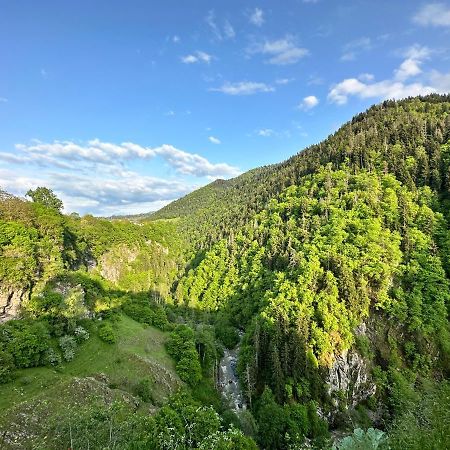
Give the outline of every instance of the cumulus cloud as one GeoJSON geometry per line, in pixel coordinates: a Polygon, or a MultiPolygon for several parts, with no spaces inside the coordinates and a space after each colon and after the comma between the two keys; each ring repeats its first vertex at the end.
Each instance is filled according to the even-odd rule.
{"type": "Polygon", "coordinates": [[[419,25],[423,26],[446,27],[450,27],[450,5],[446,5],[443,3],[430,3],[422,6],[419,10],[413,17],[413,22],[419,25]]]}
{"type": "MultiPolygon", "coordinates": [[[[121,144],[113,144],[95,139],[83,144],[77,144],[70,141],[56,141],[49,143],[36,142],[28,145],[20,144],[16,145],[16,149],[22,152],[28,161],[37,162],[44,161],[53,166],[55,162],[78,162],[91,164],[95,163],[115,167],[119,163],[135,159],[150,159],[158,156],[162,158],[173,168],[180,173],[202,177],[207,175],[224,177],[236,175],[240,172],[237,168],[224,163],[214,164],[210,162],[205,158],[199,155],[180,150],[168,144],[164,144],[158,147],[146,147],[130,142],[125,142],[121,144]]],[[[6,153],[0,153],[0,157],[4,157],[6,153]]],[[[69,164],[63,167],[70,167],[69,164]]]]}
{"type": "Polygon", "coordinates": [[[210,91],[221,92],[228,95],[250,95],[258,93],[273,92],[275,89],[271,86],[261,82],[242,81],[233,83],[229,82],[225,82],[221,87],[215,88],[211,88],[210,91]]]}
{"type": "Polygon", "coordinates": [[[303,98],[303,99],[299,105],[299,109],[306,110],[304,111],[309,110],[313,108],[319,104],[319,100],[316,96],[312,95],[311,95],[303,98]]]}
{"type": "Polygon", "coordinates": [[[143,176],[135,172],[125,172],[121,177],[107,178],[100,176],[93,177],[87,174],[65,174],[53,172],[38,174],[17,176],[17,171],[0,169],[1,187],[14,194],[23,196],[28,189],[40,186],[49,186],[62,199],[65,207],[65,212],[94,213],[98,215],[129,214],[146,212],[156,210],[173,200],[189,193],[199,186],[173,180],[167,180],[143,176]]]}
{"type": "Polygon", "coordinates": [[[257,43],[249,47],[246,51],[250,54],[260,54],[264,55],[268,58],[265,62],[269,64],[280,65],[284,65],[295,64],[301,59],[309,54],[309,50],[305,48],[298,46],[294,37],[290,35],[288,35],[283,38],[276,40],[267,40],[261,43],[257,43]]]}
{"type": "Polygon", "coordinates": [[[255,8],[251,14],[250,13],[249,19],[250,23],[256,26],[261,27],[264,23],[265,22],[264,15],[264,11],[259,8],[255,8]]]}
{"type": "Polygon", "coordinates": [[[221,144],[221,142],[218,138],[213,136],[209,136],[208,140],[212,143],[217,145],[220,144],[221,144]]]}
{"type": "Polygon", "coordinates": [[[205,52],[201,51],[197,51],[193,54],[191,54],[181,57],[181,61],[186,64],[191,64],[201,62],[209,64],[213,58],[213,56],[205,52]]]}
{"type": "Polygon", "coordinates": [[[398,80],[403,81],[409,78],[417,75],[422,72],[421,66],[424,61],[430,57],[431,52],[429,48],[421,46],[415,45],[407,50],[404,55],[406,58],[395,72],[395,78],[398,80]]]}
{"type": "Polygon", "coordinates": [[[405,58],[397,69],[395,70],[392,78],[380,81],[374,81],[373,75],[356,78],[348,78],[338,83],[331,88],[328,95],[328,100],[334,103],[341,105],[346,103],[349,97],[354,96],[363,99],[371,98],[390,99],[398,99],[410,96],[425,95],[435,92],[445,92],[445,80],[447,75],[434,72],[427,75],[423,73],[422,66],[423,62],[430,57],[431,51],[426,47],[416,45],[409,48],[403,55],[405,58]],[[420,74],[423,75],[423,79],[428,81],[411,81],[410,79],[420,74]]]}
{"type": "Polygon", "coordinates": [[[106,142],[96,139],[83,143],[76,143],[69,141],[56,141],[48,143],[36,141],[29,144],[17,144],[15,152],[0,152],[0,159],[16,170],[3,169],[0,173],[0,185],[10,192],[23,195],[28,189],[41,185],[46,185],[59,193],[70,210],[100,214],[109,214],[143,212],[148,211],[149,204],[162,205],[191,191],[200,185],[182,177],[185,176],[206,179],[226,178],[240,174],[240,169],[225,163],[214,163],[197,154],[187,152],[166,144],[152,148],[129,142],[118,144],[106,142]],[[133,161],[142,161],[160,158],[177,174],[176,178],[169,174],[166,178],[151,177],[141,170],[137,171],[128,169],[128,164],[133,161]]]}

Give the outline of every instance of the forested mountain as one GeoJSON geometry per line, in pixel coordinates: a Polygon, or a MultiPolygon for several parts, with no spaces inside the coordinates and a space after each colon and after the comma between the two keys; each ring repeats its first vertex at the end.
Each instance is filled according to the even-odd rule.
{"type": "Polygon", "coordinates": [[[0,327],[0,424],[0,444],[10,448],[155,448],[247,449],[356,448],[433,449],[449,448],[450,304],[450,96],[433,95],[385,102],[359,115],[321,143],[308,148],[282,163],[255,169],[229,181],[219,180],[174,202],[149,217],[111,220],[62,215],[60,201],[46,188],[28,192],[33,202],[0,194],[0,313],[5,321],[0,327]],[[237,343],[239,351],[237,366],[245,403],[233,407],[216,392],[225,390],[220,377],[237,343]],[[39,423],[35,412],[43,411],[48,404],[55,413],[39,423]],[[55,389],[62,391],[63,401],[59,401],[55,389]]]}
{"type": "Polygon", "coordinates": [[[440,145],[448,140],[450,118],[448,117],[450,96],[432,95],[399,101],[385,101],[356,116],[323,142],[309,147],[282,163],[255,169],[231,180],[215,182],[172,203],[150,216],[154,218],[186,217],[185,226],[190,237],[194,231],[194,242],[211,243],[243,225],[265,206],[269,199],[279,194],[285,188],[300,181],[303,176],[314,172],[331,162],[333,170],[345,163],[351,174],[360,169],[384,171],[391,173],[401,182],[410,187],[428,184],[439,191],[449,182],[443,166],[445,156],[441,154],[440,145]]]}

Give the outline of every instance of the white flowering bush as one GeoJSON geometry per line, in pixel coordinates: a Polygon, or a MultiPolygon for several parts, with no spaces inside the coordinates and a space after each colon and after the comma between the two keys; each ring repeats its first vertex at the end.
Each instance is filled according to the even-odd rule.
{"type": "Polygon", "coordinates": [[[81,326],[77,326],[74,331],[74,334],[77,341],[79,343],[83,341],[88,340],[90,336],[89,332],[84,328],[81,326]]]}
{"type": "Polygon", "coordinates": [[[70,361],[74,358],[77,345],[75,338],[73,336],[65,335],[59,339],[59,345],[62,351],[64,360],[66,361],[70,361]]]}

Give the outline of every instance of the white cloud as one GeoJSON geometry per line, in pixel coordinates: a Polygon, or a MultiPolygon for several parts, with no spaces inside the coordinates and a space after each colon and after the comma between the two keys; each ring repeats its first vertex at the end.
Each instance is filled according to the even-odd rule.
{"type": "Polygon", "coordinates": [[[348,78],[333,86],[330,90],[328,96],[328,100],[334,103],[342,105],[346,103],[349,97],[354,96],[363,99],[369,98],[392,99],[398,99],[410,96],[425,95],[435,92],[443,93],[446,92],[446,80],[447,74],[441,74],[435,71],[428,74],[424,74],[421,66],[425,60],[429,58],[431,51],[426,47],[415,45],[408,49],[403,54],[405,58],[397,69],[395,70],[392,78],[376,82],[372,76],[368,78],[348,78]],[[428,80],[428,82],[420,81],[412,82],[407,80],[420,74],[422,74],[422,80],[428,80]]]}
{"type": "Polygon", "coordinates": [[[404,98],[409,96],[426,95],[437,91],[432,86],[428,86],[418,82],[407,84],[399,81],[391,80],[384,80],[379,82],[369,83],[364,83],[354,78],[346,79],[334,86],[330,91],[327,98],[332,102],[341,105],[346,103],[349,96],[356,96],[363,99],[370,98],[397,99],[404,98]]]}
{"type": "Polygon", "coordinates": [[[275,80],[275,83],[279,85],[286,85],[294,81],[294,78],[280,78],[275,80]]]}
{"type": "Polygon", "coordinates": [[[210,10],[205,18],[205,20],[215,36],[217,40],[230,39],[234,38],[236,34],[234,29],[231,23],[227,20],[223,20],[223,27],[218,24],[214,10],[210,10]]]}
{"type": "Polygon", "coordinates": [[[217,88],[211,88],[210,91],[214,91],[221,92],[228,95],[250,95],[258,93],[273,92],[275,89],[271,86],[264,83],[258,82],[243,81],[241,82],[234,82],[236,83],[225,82],[221,87],[217,88]]]}
{"type": "Polygon", "coordinates": [[[422,6],[422,7],[413,17],[413,22],[419,25],[423,26],[446,27],[450,27],[450,5],[446,5],[443,3],[430,3],[422,6]]]}
{"type": "Polygon", "coordinates": [[[444,93],[449,93],[450,91],[450,72],[446,74],[443,74],[438,71],[434,70],[430,72],[430,78],[432,85],[436,88],[437,92],[444,93]]]}
{"type": "Polygon", "coordinates": [[[256,26],[261,27],[264,23],[265,22],[264,15],[264,11],[259,8],[255,8],[251,14],[250,13],[249,19],[250,23],[256,26]]]}
{"type": "Polygon", "coordinates": [[[367,82],[369,81],[373,81],[374,79],[374,75],[369,73],[363,73],[358,76],[358,78],[359,80],[367,82]]]}
{"type": "Polygon", "coordinates": [[[174,35],[172,38],[172,42],[175,43],[179,43],[180,41],[180,37],[178,35],[174,35]]]}
{"type": "Polygon", "coordinates": [[[309,54],[309,50],[297,45],[293,36],[288,35],[283,38],[278,40],[267,40],[262,43],[258,43],[248,48],[247,52],[251,54],[262,54],[268,56],[266,63],[277,65],[287,65],[297,63],[302,58],[309,54]]]}
{"type": "Polygon", "coordinates": [[[0,177],[3,189],[16,195],[23,196],[28,189],[40,186],[46,186],[52,189],[63,200],[66,212],[94,213],[98,215],[106,215],[132,213],[140,213],[154,210],[163,206],[173,200],[190,192],[199,186],[185,183],[175,180],[167,180],[144,176],[134,172],[128,172],[119,177],[104,177],[100,174],[94,177],[90,174],[82,174],[71,173],[70,175],[52,172],[33,174],[18,175],[16,170],[0,169],[0,177]]]}
{"type": "Polygon", "coordinates": [[[236,167],[223,163],[214,163],[197,154],[187,152],[166,144],[154,148],[146,147],[130,142],[115,144],[94,139],[85,143],[76,143],[69,141],[56,141],[48,143],[36,141],[26,145],[17,144],[15,152],[0,152],[0,160],[4,161],[7,169],[0,169],[1,187],[12,193],[22,195],[30,188],[42,185],[52,188],[64,201],[68,210],[77,210],[82,213],[89,212],[108,215],[129,212],[143,212],[154,209],[199,187],[181,176],[196,176],[204,181],[219,178],[228,178],[240,174],[240,170],[236,167]],[[150,176],[145,172],[149,169],[149,165],[137,164],[139,171],[127,169],[128,162],[149,160],[160,157],[175,172],[162,178],[150,176]]]}
{"type": "Polygon", "coordinates": [[[404,55],[406,58],[395,72],[395,78],[400,81],[403,81],[419,74],[422,72],[421,66],[424,60],[428,59],[431,53],[430,48],[414,45],[407,50],[404,55]]]}
{"type": "Polygon", "coordinates": [[[8,102],[8,99],[4,97],[0,97],[0,103],[4,103],[8,102]]]}
{"type": "Polygon", "coordinates": [[[372,47],[372,40],[368,37],[362,37],[358,39],[350,42],[346,44],[343,48],[343,53],[341,56],[341,61],[350,61],[355,60],[358,54],[364,51],[369,51],[372,47]]]}
{"type": "Polygon", "coordinates": [[[236,168],[225,163],[213,164],[200,155],[186,152],[167,144],[152,148],[143,146],[130,142],[115,144],[94,139],[84,144],[77,144],[70,141],[55,141],[51,143],[43,143],[38,141],[29,145],[17,144],[16,149],[23,155],[14,155],[4,152],[0,152],[0,158],[10,162],[43,164],[48,167],[56,166],[62,168],[70,168],[74,166],[81,170],[90,168],[94,165],[100,165],[103,171],[116,172],[122,169],[124,163],[131,160],[147,160],[157,157],[161,157],[174,169],[180,173],[203,177],[208,175],[225,177],[237,175],[240,171],[236,168]]]}
{"type": "Polygon", "coordinates": [[[201,51],[197,51],[193,54],[191,54],[181,57],[181,61],[186,64],[191,64],[201,62],[209,64],[213,58],[213,56],[205,52],[201,51]]]}
{"type": "Polygon", "coordinates": [[[223,28],[226,38],[230,39],[234,38],[236,34],[233,27],[229,21],[225,19],[223,28]]]}
{"type": "Polygon", "coordinates": [[[303,98],[303,99],[298,108],[306,111],[309,110],[313,108],[319,104],[319,100],[316,96],[312,95],[311,95],[303,98]]]}
{"type": "Polygon", "coordinates": [[[216,144],[216,145],[221,144],[221,142],[218,138],[213,136],[209,136],[208,139],[211,143],[216,144]]]}
{"type": "Polygon", "coordinates": [[[257,131],[257,134],[262,137],[269,137],[273,136],[275,132],[273,131],[275,130],[271,129],[265,128],[267,129],[261,129],[257,131]]]}

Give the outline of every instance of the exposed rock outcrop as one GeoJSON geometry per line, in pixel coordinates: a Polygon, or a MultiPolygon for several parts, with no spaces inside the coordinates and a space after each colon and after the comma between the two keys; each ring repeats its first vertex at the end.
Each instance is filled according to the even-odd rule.
{"type": "Polygon", "coordinates": [[[26,288],[19,289],[20,288],[10,288],[0,288],[0,323],[4,322],[17,316],[18,312],[23,301],[28,298],[29,294],[29,290],[26,288]]]}
{"type": "Polygon", "coordinates": [[[326,381],[328,387],[328,391],[331,396],[335,398],[341,396],[341,399],[346,401],[347,407],[354,407],[360,402],[372,396],[376,391],[376,386],[370,378],[370,369],[361,355],[354,350],[349,350],[344,352],[336,358],[332,366],[329,371],[326,381]]]}

